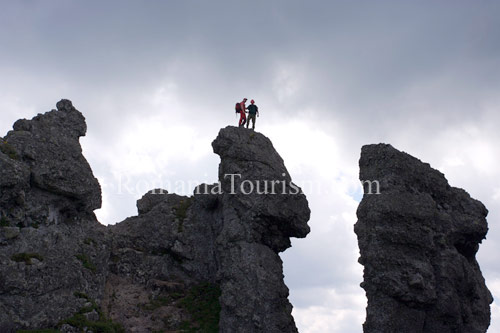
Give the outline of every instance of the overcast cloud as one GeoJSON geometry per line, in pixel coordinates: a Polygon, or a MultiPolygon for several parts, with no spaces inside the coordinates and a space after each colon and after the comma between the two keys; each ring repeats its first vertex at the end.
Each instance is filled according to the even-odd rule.
{"type": "MultiPolygon", "coordinates": [[[[95,212],[103,224],[116,223],[136,213],[135,201],[152,187],[169,187],[181,194],[190,194],[196,182],[216,182],[219,159],[210,144],[222,126],[237,124],[232,106],[244,97],[254,98],[262,111],[255,128],[270,138],[283,159],[295,183],[303,185],[311,208],[311,232],[306,239],[292,241],[293,247],[283,254],[285,274],[296,321],[301,332],[362,332],[366,302],[362,288],[362,268],[357,262],[359,253],[353,227],[356,220],[355,212],[361,196],[357,163],[362,144],[386,142],[417,157],[443,172],[452,186],[462,187],[488,207],[490,230],[477,258],[495,299],[500,298],[500,268],[498,261],[500,238],[500,154],[499,114],[500,100],[500,5],[498,1],[237,1],[0,1],[0,133],[4,135],[18,118],[29,118],[53,108],[59,99],[68,97],[87,119],[88,135],[81,140],[85,154],[103,188],[103,208],[95,212]],[[176,189],[176,182],[190,182],[194,185],[176,189]]],[[[490,332],[500,331],[500,305],[494,302],[490,332]]]]}

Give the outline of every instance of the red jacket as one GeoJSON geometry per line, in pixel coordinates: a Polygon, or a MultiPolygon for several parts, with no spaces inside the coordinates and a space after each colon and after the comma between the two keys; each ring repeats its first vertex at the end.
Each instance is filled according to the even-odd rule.
{"type": "Polygon", "coordinates": [[[246,105],[245,107],[245,103],[243,100],[240,104],[240,114],[245,115],[246,105]]]}

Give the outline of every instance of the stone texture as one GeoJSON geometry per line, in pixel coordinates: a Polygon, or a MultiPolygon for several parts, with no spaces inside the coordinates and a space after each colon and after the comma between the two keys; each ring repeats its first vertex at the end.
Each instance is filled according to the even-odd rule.
{"type": "MultiPolygon", "coordinates": [[[[137,202],[139,214],[109,228],[113,243],[111,256],[116,259],[110,266],[110,271],[115,277],[114,289],[136,290],[138,294],[167,298],[176,293],[185,293],[192,286],[204,281],[219,285],[221,290],[220,303],[221,307],[219,327],[220,332],[297,332],[291,312],[292,307],[288,300],[288,290],[283,281],[282,262],[278,254],[290,246],[290,237],[305,237],[309,231],[307,224],[310,214],[306,198],[295,185],[291,185],[291,180],[281,159],[266,136],[242,128],[228,127],[221,130],[213,145],[214,150],[221,158],[219,173],[221,183],[219,192],[217,184],[202,184],[196,188],[192,197],[182,197],[157,188],[149,192],[137,202]],[[274,180],[279,181],[274,194],[242,193],[240,185],[244,179],[254,183],[274,180]],[[177,291],[161,289],[169,285],[178,286],[177,291]],[[227,174],[238,174],[233,184],[227,174]]],[[[117,321],[124,322],[126,329],[132,331],[140,324],[157,330],[162,324],[141,313],[135,313],[129,318],[122,318],[127,308],[134,308],[134,300],[110,304],[110,316],[117,321]]],[[[160,312],[170,307],[168,318],[187,318],[187,314],[175,307],[177,302],[173,301],[155,310],[160,312]]],[[[173,330],[180,319],[171,322],[173,330]]],[[[105,304],[112,303],[107,296],[105,304]]],[[[163,314],[155,314],[159,319],[163,314]]],[[[107,295],[114,293],[109,289],[107,295]]]]}
{"type": "MultiPolygon", "coordinates": [[[[268,138],[252,131],[233,127],[225,127],[212,144],[215,152],[220,155],[219,177],[224,193],[220,199],[222,207],[219,218],[223,223],[217,236],[217,254],[220,262],[219,277],[222,291],[220,332],[295,332],[296,328],[291,313],[292,307],[287,298],[288,290],[283,281],[282,262],[278,254],[290,246],[290,237],[305,237],[309,231],[307,223],[310,213],[305,196],[301,194],[280,194],[296,192],[291,187],[291,180],[281,157],[277,154],[268,138]],[[260,190],[264,193],[264,181],[279,181],[275,189],[277,194],[257,194],[257,181],[261,184],[260,190]],[[253,183],[254,190],[250,195],[243,194],[250,192],[250,184],[242,192],[241,183],[248,180],[253,183]],[[230,174],[240,175],[231,177],[230,174]]],[[[269,185],[268,192],[272,190],[269,185]]]]}
{"type": "Polygon", "coordinates": [[[473,199],[463,190],[449,186],[443,174],[417,159],[387,144],[363,146],[360,161],[360,180],[378,180],[380,184],[380,194],[365,194],[358,208],[358,221],[355,225],[361,256],[359,261],[364,267],[364,280],[362,284],[368,299],[367,315],[363,331],[368,333],[409,332],[462,332],[473,333],[486,332],[490,322],[490,304],[493,298],[486,286],[475,255],[488,230],[486,219],[487,210],[481,202],[473,199]]]}
{"type": "MultiPolygon", "coordinates": [[[[19,329],[40,329],[56,327],[59,322],[87,308],[83,315],[89,321],[100,321],[100,314],[92,308],[92,299],[112,321],[122,324],[126,332],[175,331],[194,319],[182,302],[196,286],[208,284],[220,291],[220,332],[296,332],[288,297],[288,290],[283,281],[282,262],[277,254],[290,246],[290,237],[305,237],[309,230],[307,223],[310,213],[306,198],[291,181],[282,160],[267,137],[249,130],[232,127],[222,129],[213,144],[214,150],[221,158],[220,175],[222,184],[201,184],[190,197],[169,194],[159,189],[149,191],[137,202],[138,214],[112,226],[104,227],[96,220],[93,210],[100,207],[101,198],[100,187],[82,153],[78,140],[87,131],[84,118],[67,99],[57,103],[57,109],[37,116],[30,120],[20,120],[1,142],[0,155],[0,332],[14,332],[19,329]],[[238,188],[242,181],[277,181],[275,194],[247,194],[228,191],[231,185],[224,173],[237,173],[242,176],[235,181],[238,188]]],[[[58,326],[62,332],[76,332],[82,330],[66,323],[58,326]]]]}
{"type": "Polygon", "coordinates": [[[52,325],[78,311],[84,304],[86,300],[75,296],[75,292],[84,293],[95,299],[102,298],[107,271],[107,259],[109,251],[104,240],[105,227],[97,222],[93,210],[100,207],[101,198],[100,187],[83,155],[78,141],[85,133],[86,127],[83,115],[73,107],[70,101],[63,100],[56,104],[58,109],[37,116],[30,120],[19,120],[1,142],[0,167],[0,332],[8,332],[21,328],[41,328],[52,325]],[[82,259],[88,260],[86,268],[82,259]]]}
{"type": "Polygon", "coordinates": [[[13,150],[15,156],[0,154],[1,177],[0,184],[1,191],[0,198],[0,214],[9,219],[21,222],[26,226],[34,224],[49,224],[63,222],[87,214],[92,219],[93,211],[101,207],[101,193],[99,184],[86,160],[83,156],[78,137],[84,136],[86,132],[85,120],[82,114],[74,108],[69,100],[62,100],[57,103],[57,109],[37,116],[31,120],[21,119],[14,124],[14,130],[9,132],[3,139],[1,145],[13,150]]]}

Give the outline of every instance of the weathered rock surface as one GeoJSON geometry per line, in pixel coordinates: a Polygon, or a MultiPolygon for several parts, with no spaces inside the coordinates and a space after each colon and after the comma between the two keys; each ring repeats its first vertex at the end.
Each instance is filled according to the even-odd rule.
{"type": "Polygon", "coordinates": [[[296,328],[291,313],[292,307],[287,298],[288,290],[283,281],[282,262],[278,253],[291,246],[289,237],[305,237],[309,231],[307,223],[310,213],[304,194],[289,194],[296,192],[282,160],[273,148],[269,139],[257,133],[233,127],[227,127],[219,133],[218,137],[212,144],[215,152],[220,155],[219,177],[224,193],[219,199],[221,207],[219,220],[224,221],[220,225],[216,240],[218,261],[221,265],[218,273],[221,284],[221,332],[234,332],[236,327],[241,332],[295,332],[296,328]],[[269,183],[275,181],[275,194],[269,183]]]}
{"type": "Polygon", "coordinates": [[[36,219],[43,219],[46,215],[56,222],[62,215],[73,216],[79,212],[90,212],[101,207],[101,194],[99,184],[86,160],[83,156],[78,137],[84,136],[86,132],[85,120],[82,114],[74,108],[69,100],[62,100],[57,103],[58,109],[35,117],[31,120],[21,119],[14,124],[14,130],[9,132],[4,138],[5,144],[13,147],[18,159],[3,160],[12,169],[16,170],[17,174],[12,177],[8,174],[2,176],[3,181],[16,180],[14,185],[19,191],[14,191],[16,203],[28,202],[24,209],[8,212],[26,218],[28,223],[36,219]]]}
{"type": "MultiPolygon", "coordinates": [[[[126,332],[171,331],[196,327],[204,331],[211,331],[218,326],[220,332],[296,332],[288,297],[288,290],[283,281],[282,263],[278,254],[290,246],[290,237],[305,237],[309,231],[307,224],[310,212],[305,197],[292,182],[281,159],[268,139],[261,134],[241,128],[229,127],[222,129],[213,144],[214,151],[222,157],[219,170],[220,184],[201,184],[190,198],[157,189],[146,193],[137,203],[139,214],[115,225],[105,227],[98,223],[93,213],[101,201],[100,187],[81,151],[78,139],[86,130],[84,118],[67,99],[57,103],[57,109],[29,120],[19,120],[4,139],[0,155],[0,332],[12,332],[18,329],[38,329],[58,327],[63,331],[71,332],[111,325],[108,319],[121,324],[126,332]],[[193,314],[192,308],[201,306],[206,315],[202,321],[193,314]],[[234,184],[226,174],[233,174],[234,184]]],[[[108,326],[118,331],[118,326],[108,326]]]]}
{"type": "Polygon", "coordinates": [[[475,255],[488,230],[486,219],[487,210],[481,202],[473,199],[463,190],[449,186],[443,174],[417,159],[387,144],[363,146],[359,163],[361,180],[377,180],[380,184],[380,194],[365,194],[358,208],[358,221],[355,226],[361,254],[359,261],[364,267],[364,281],[362,285],[366,292],[368,303],[364,332],[371,333],[406,332],[462,332],[473,333],[486,332],[490,322],[490,304],[493,298],[486,286],[475,255]]]}
{"type": "Polygon", "coordinates": [[[85,119],[67,99],[57,103],[58,109],[36,117],[31,120],[19,120],[14,125],[14,130],[9,132],[0,143],[0,332],[6,332],[25,327],[33,328],[54,325],[61,319],[70,316],[84,306],[86,300],[75,296],[74,292],[82,292],[98,300],[103,293],[107,269],[107,246],[103,239],[104,226],[97,222],[93,210],[100,207],[101,197],[100,187],[83,155],[78,139],[86,133],[85,119]]]}

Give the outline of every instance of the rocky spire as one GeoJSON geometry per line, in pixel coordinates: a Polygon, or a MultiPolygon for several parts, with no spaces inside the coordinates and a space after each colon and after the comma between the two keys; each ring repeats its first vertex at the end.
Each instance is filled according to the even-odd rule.
{"type": "Polygon", "coordinates": [[[219,177],[224,193],[220,199],[222,209],[221,214],[222,223],[217,236],[217,254],[220,262],[219,275],[221,279],[221,332],[296,332],[295,324],[291,315],[292,307],[288,301],[288,289],[283,282],[282,263],[278,253],[290,247],[290,237],[305,237],[309,232],[308,222],[310,214],[306,198],[292,182],[281,158],[273,147],[271,141],[263,135],[249,130],[232,127],[225,127],[212,144],[215,152],[220,155],[219,177]],[[270,183],[274,181],[274,193],[270,183]]]}
{"type": "Polygon", "coordinates": [[[365,183],[365,193],[357,211],[358,220],[355,225],[361,256],[359,261],[364,267],[364,281],[361,285],[366,292],[368,303],[364,333],[404,332],[486,332],[490,322],[490,304],[493,298],[486,286],[475,255],[488,230],[486,219],[487,210],[482,203],[472,198],[463,190],[449,186],[443,174],[417,159],[386,144],[363,146],[360,161],[360,181],[379,181],[379,195],[374,187],[371,194],[367,194],[369,183],[365,183]]]}
{"type": "Polygon", "coordinates": [[[101,207],[101,193],[100,186],[82,152],[78,137],[84,136],[86,132],[86,126],[85,119],[81,113],[73,107],[71,101],[63,99],[57,103],[58,110],[53,110],[44,114],[39,114],[31,120],[22,119],[15,122],[13,129],[3,139],[0,145],[4,153],[0,155],[0,167],[2,174],[0,178],[1,195],[0,200],[0,213],[6,219],[28,226],[34,223],[41,224],[68,222],[75,219],[77,215],[93,215],[93,211],[101,207]]]}
{"type": "Polygon", "coordinates": [[[84,295],[98,300],[103,293],[107,268],[106,261],[109,253],[103,240],[104,227],[97,222],[93,210],[101,206],[100,186],[82,152],[78,138],[86,134],[86,126],[84,116],[73,107],[69,100],[62,100],[56,104],[58,109],[39,115],[30,120],[23,119],[16,122],[13,129],[0,141],[0,332],[14,332],[21,328],[38,329],[54,327],[61,319],[70,317],[84,307],[88,300],[74,295],[84,295]]]}

